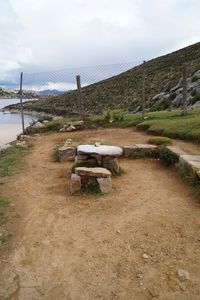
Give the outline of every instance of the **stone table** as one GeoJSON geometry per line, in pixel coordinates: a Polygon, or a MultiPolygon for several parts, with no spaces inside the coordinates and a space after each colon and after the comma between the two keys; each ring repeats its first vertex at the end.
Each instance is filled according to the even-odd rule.
{"type": "Polygon", "coordinates": [[[121,147],[105,145],[79,145],[77,148],[77,153],[76,162],[79,164],[86,162],[93,162],[95,166],[95,163],[99,166],[107,169],[111,171],[112,174],[119,173],[119,169],[118,158],[119,157],[123,154],[123,150],[121,147]]]}

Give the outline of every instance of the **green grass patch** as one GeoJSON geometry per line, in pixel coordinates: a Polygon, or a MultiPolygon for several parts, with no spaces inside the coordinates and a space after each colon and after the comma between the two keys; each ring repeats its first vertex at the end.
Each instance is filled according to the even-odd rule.
{"type": "Polygon", "coordinates": [[[172,145],[172,140],[170,138],[166,137],[159,136],[157,137],[153,137],[148,140],[149,145],[150,144],[157,145],[159,146],[160,145],[172,145]]]}
{"type": "Polygon", "coordinates": [[[8,204],[8,202],[6,198],[0,195],[0,225],[1,225],[6,222],[6,218],[7,220],[5,213],[5,208],[8,204]]]}
{"type": "Polygon", "coordinates": [[[30,151],[30,148],[24,149],[18,147],[12,146],[14,147],[9,148],[4,151],[0,153],[0,176],[6,176],[10,174],[12,170],[18,166],[21,162],[24,155],[30,151]]]}
{"type": "Polygon", "coordinates": [[[174,164],[178,163],[179,157],[175,154],[173,153],[165,147],[164,146],[159,149],[159,156],[160,160],[164,165],[169,166],[176,165],[174,164]]]}

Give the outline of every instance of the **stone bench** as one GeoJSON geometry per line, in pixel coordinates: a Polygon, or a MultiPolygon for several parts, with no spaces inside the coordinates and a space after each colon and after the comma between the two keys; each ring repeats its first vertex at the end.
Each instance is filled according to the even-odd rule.
{"type": "Polygon", "coordinates": [[[75,168],[75,173],[72,173],[71,175],[70,190],[72,194],[81,191],[82,186],[86,184],[89,180],[92,176],[92,178],[96,178],[99,185],[100,190],[102,194],[108,193],[112,190],[112,186],[111,173],[110,171],[104,168],[98,167],[91,168],[83,167],[79,167],[75,168]]]}
{"type": "Polygon", "coordinates": [[[123,153],[124,157],[128,158],[129,157],[133,156],[138,153],[138,154],[143,153],[150,156],[154,154],[156,151],[158,147],[156,145],[146,144],[133,144],[135,145],[128,146],[124,146],[123,149],[123,153]]]}

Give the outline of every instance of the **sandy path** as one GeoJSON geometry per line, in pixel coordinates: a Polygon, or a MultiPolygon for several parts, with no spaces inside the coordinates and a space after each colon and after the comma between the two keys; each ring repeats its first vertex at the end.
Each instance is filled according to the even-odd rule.
{"type": "MultiPolygon", "coordinates": [[[[7,263],[1,262],[0,267],[2,271],[0,277],[0,299],[41,300],[117,299],[200,299],[200,235],[199,206],[196,202],[189,187],[184,185],[175,170],[166,169],[156,161],[150,160],[121,160],[120,164],[125,173],[121,176],[113,179],[114,190],[111,194],[104,196],[85,195],[77,197],[69,195],[69,175],[71,164],[67,163],[60,164],[53,161],[53,150],[56,144],[70,136],[66,134],[52,134],[35,138],[33,152],[26,158],[24,167],[14,174],[4,179],[0,189],[10,202],[15,204],[15,212],[21,216],[16,221],[11,220],[11,227],[15,233],[11,244],[12,249],[7,263]],[[178,269],[183,269],[189,272],[191,279],[181,283],[177,275],[178,269]],[[141,257],[144,253],[148,254],[148,260],[141,257]]],[[[70,137],[87,142],[100,141],[111,144],[120,145],[145,142],[147,138],[146,134],[134,132],[130,129],[110,129],[106,130],[87,131],[74,133],[70,137]]],[[[199,146],[177,141],[175,144],[181,144],[187,151],[199,151],[199,146]]]]}

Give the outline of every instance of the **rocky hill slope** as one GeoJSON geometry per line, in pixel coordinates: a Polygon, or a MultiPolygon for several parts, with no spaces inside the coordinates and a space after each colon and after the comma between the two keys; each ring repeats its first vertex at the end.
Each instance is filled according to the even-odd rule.
{"type": "MultiPolygon", "coordinates": [[[[168,108],[169,106],[176,107],[180,106],[182,101],[181,88],[182,64],[186,63],[188,74],[188,103],[191,105],[198,101],[200,92],[199,88],[200,80],[200,42],[190,46],[160,57],[151,60],[146,63],[146,105],[149,110],[160,110],[168,108]]],[[[142,90],[142,81],[143,65],[139,65],[121,74],[88,86],[82,89],[83,100],[86,113],[99,114],[109,108],[122,108],[131,112],[135,112],[140,110],[142,90]]],[[[78,113],[79,110],[76,90],[65,94],[52,97],[50,96],[35,102],[27,102],[24,108],[31,110],[43,111],[48,113],[65,114],[69,114],[78,113]]]]}

